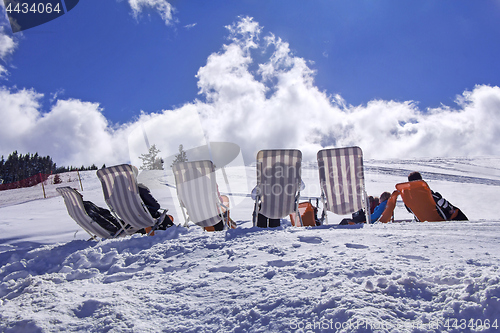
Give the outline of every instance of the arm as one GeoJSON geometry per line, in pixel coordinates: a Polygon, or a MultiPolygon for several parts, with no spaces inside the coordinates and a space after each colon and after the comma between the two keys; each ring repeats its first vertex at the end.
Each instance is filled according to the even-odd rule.
{"type": "Polygon", "coordinates": [[[385,200],[377,206],[374,210],[373,214],[370,215],[371,224],[378,220],[384,211],[386,207],[387,203],[387,200],[385,200]]]}
{"type": "Polygon", "coordinates": [[[443,218],[447,219],[445,220],[450,220],[452,215],[455,211],[455,207],[452,205],[445,199],[442,196],[439,192],[435,192],[431,191],[432,192],[432,196],[436,204],[437,209],[440,214],[440,215],[444,215],[443,218]]]}

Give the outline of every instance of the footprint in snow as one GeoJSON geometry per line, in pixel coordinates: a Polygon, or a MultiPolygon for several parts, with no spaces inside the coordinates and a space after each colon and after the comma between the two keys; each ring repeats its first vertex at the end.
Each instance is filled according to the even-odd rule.
{"type": "Polygon", "coordinates": [[[274,271],[269,271],[265,273],[264,276],[264,277],[268,279],[272,279],[276,274],[276,272],[274,271]]]}
{"type": "Polygon", "coordinates": [[[131,279],[133,278],[134,274],[126,273],[118,273],[111,275],[104,278],[102,282],[105,284],[119,282],[131,279]]]}
{"type": "Polygon", "coordinates": [[[321,237],[311,236],[298,236],[299,241],[301,242],[313,244],[319,244],[323,241],[321,237]]]}
{"type": "Polygon", "coordinates": [[[269,261],[267,262],[268,266],[275,267],[280,267],[291,266],[295,265],[295,261],[289,261],[279,260],[275,260],[273,261],[269,261]]]}
{"type": "Polygon", "coordinates": [[[321,269],[323,270],[319,270],[312,272],[301,272],[296,274],[296,278],[299,279],[310,279],[322,277],[328,274],[328,271],[325,269],[321,269]]]}
{"type": "Polygon", "coordinates": [[[364,245],[360,244],[347,243],[344,245],[348,248],[361,249],[369,249],[369,246],[364,245]]]}
{"type": "Polygon", "coordinates": [[[75,309],[73,309],[74,314],[79,318],[84,318],[93,316],[93,315],[96,311],[104,306],[106,306],[110,304],[108,303],[102,302],[95,300],[91,299],[86,301],[81,304],[75,309]]]}
{"type": "Polygon", "coordinates": [[[209,269],[208,271],[211,272],[218,272],[227,273],[231,273],[239,269],[239,267],[233,266],[221,266],[219,267],[214,267],[209,269]]]}
{"type": "Polygon", "coordinates": [[[400,255],[398,256],[406,259],[420,260],[425,261],[429,261],[430,259],[420,256],[414,255],[400,255]]]}

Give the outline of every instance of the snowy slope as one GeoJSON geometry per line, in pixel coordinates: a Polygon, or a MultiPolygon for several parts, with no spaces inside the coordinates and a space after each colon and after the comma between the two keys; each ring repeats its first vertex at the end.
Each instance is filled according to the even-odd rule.
{"type": "MultiPolygon", "coordinates": [[[[393,190],[396,183],[405,181],[408,171],[421,170],[430,186],[462,209],[471,218],[469,222],[416,223],[411,222],[344,227],[333,226],[343,217],[329,215],[332,225],[313,228],[293,228],[286,219],[278,229],[264,230],[251,227],[252,200],[245,196],[254,185],[254,169],[242,167],[228,172],[230,190],[218,174],[220,191],[235,193],[231,215],[240,228],[226,232],[208,233],[197,227],[174,227],[150,237],[136,235],[120,240],[86,241],[88,237],[68,215],[60,197],[23,202],[16,190],[0,192],[0,202],[11,202],[0,207],[0,332],[47,332],[70,331],[93,332],[200,332],[204,331],[253,332],[284,331],[403,332],[435,332],[500,331],[500,236],[497,198],[500,184],[499,158],[476,158],[391,161],[365,161],[368,194],[374,195],[393,190]]],[[[154,194],[180,223],[171,176],[161,173],[140,174],[139,179],[150,186],[154,194]]],[[[82,172],[83,197],[104,207],[100,185],[93,172],[82,172]]],[[[319,195],[317,172],[312,164],[303,166],[304,196],[319,195]]],[[[396,218],[409,218],[401,203],[397,203],[396,218]]]]}

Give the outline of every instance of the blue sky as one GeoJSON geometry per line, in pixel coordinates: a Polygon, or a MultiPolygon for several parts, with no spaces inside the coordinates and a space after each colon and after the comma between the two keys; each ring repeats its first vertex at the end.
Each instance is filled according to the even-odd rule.
{"type": "MultiPolygon", "coordinates": [[[[352,114],[359,107],[366,108],[377,100],[405,106],[409,100],[414,113],[398,123],[410,123],[432,108],[466,110],[454,102],[465,92],[474,92],[478,86],[495,88],[500,85],[500,0],[472,1],[403,1],[395,0],[373,1],[225,1],[105,0],[81,0],[73,10],[55,20],[20,33],[12,34],[5,18],[2,35],[11,39],[15,45],[0,54],[3,71],[0,85],[9,99],[23,91],[36,103],[36,118],[41,119],[53,111],[58,101],[77,101],[94,105],[105,118],[105,129],[109,132],[139,119],[143,110],[145,114],[159,114],[166,110],[181,111],[185,104],[208,103],[217,110],[225,109],[204,93],[199,71],[209,63],[209,57],[224,54],[224,45],[232,44],[227,27],[245,18],[250,18],[259,25],[259,47],[251,51],[251,62],[244,70],[261,83],[258,65],[268,62],[274,49],[264,47],[266,37],[273,36],[289,47],[288,58],[303,59],[314,89],[322,93],[331,104],[340,97],[352,114]],[[161,16],[159,4],[170,4],[174,9],[170,20],[161,16]],[[143,5],[137,13],[133,9],[134,2],[143,5]]],[[[325,129],[319,138],[309,140],[315,147],[344,144],[358,144],[353,136],[347,140],[329,135],[334,129],[325,129]]],[[[40,148],[24,140],[18,146],[11,136],[0,148],[4,156],[15,149],[23,152],[40,148]]],[[[268,97],[280,88],[266,83],[268,97]]],[[[268,146],[284,145],[283,141],[267,139],[268,146]]],[[[65,155],[60,158],[72,164],[78,158],[65,155]]],[[[380,139],[376,136],[360,140],[360,144],[380,139]]],[[[0,103],[6,111],[9,103],[5,97],[0,103]]],[[[232,140],[217,132],[213,138],[232,140]]],[[[247,155],[252,156],[259,147],[253,147],[247,155]]],[[[471,148],[458,154],[466,155],[475,150],[471,148]]],[[[310,117],[305,107],[301,114],[310,117]]],[[[400,157],[387,153],[382,156],[400,157]]],[[[54,147],[61,144],[47,142],[54,147]]],[[[443,154],[451,154],[447,147],[443,154]]],[[[367,113],[376,117],[377,112],[367,113]]],[[[498,129],[490,129],[496,135],[498,129]]],[[[274,84],[280,80],[276,75],[274,84]]]]}

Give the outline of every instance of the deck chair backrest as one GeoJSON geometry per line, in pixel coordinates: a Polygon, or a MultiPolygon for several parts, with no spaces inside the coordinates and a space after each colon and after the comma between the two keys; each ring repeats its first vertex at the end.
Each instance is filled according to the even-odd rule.
{"type": "Polygon", "coordinates": [[[422,180],[416,180],[411,182],[401,183],[396,185],[396,189],[401,193],[401,196],[405,204],[413,213],[419,221],[445,221],[440,215],[437,210],[435,202],[432,196],[431,190],[426,182],[422,180]]]}
{"type": "Polygon", "coordinates": [[[68,213],[79,226],[81,227],[93,237],[108,238],[114,237],[112,233],[103,228],[88,215],[85,210],[82,197],[77,191],[70,187],[60,187],[55,190],[63,197],[68,213]]]}
{"type": "Polygon", "coordinates": [[[400,193],[398,190],[397,190],[392,193],[392,194],[387,201],[386,207],[378,220],[378,221],[383,223],[387,223],[391,221],[393,216],[394,210],[396,206],[397,199],[400,193]]]}
{"type": "Polygon", "coordinates": [[[136,230],[153,226],[157,222],[148,211],[140,197],[135,174],[131,165],[124,164],[101,169],[97,171],[97,175],[101,182],[105,200],[111,210],[119,216],[125,223],[129,224],[136,230]]]}
{"type": "Polygon", "coordinates": [[[271,219],[281,218],[290,214],[296,211],[297,202],[297,196],[300,190],[301,178],[301,167],[302,155],[301,151],[293,149],[285,150],[263,150],[258,152],[257,157],[257,191],[260,198],[260,205],[259,213],[271,219]]]}
{"type": "Polygon", "coordinates": [[[361,147],[349,147],[345,148],[325,149],[318,152],[317,157],[319,172],[320,185],[325,199],[325,209],[339,215],[344,215],[352,213],[364,208],[366,204],[365,197],[363,159],[361,147]]]}
{"type": "Polygon", "coordinates": [[[219,209],[220,201],[217,187],[214,164],[209,160],[202,161],[182,162],[174,164],[172,168],[175,177],[177,193],[181,206],[185,208],[191,221],[196,224],[203,227],[210,227],[220,222],[222,218],[219,209]]]}

